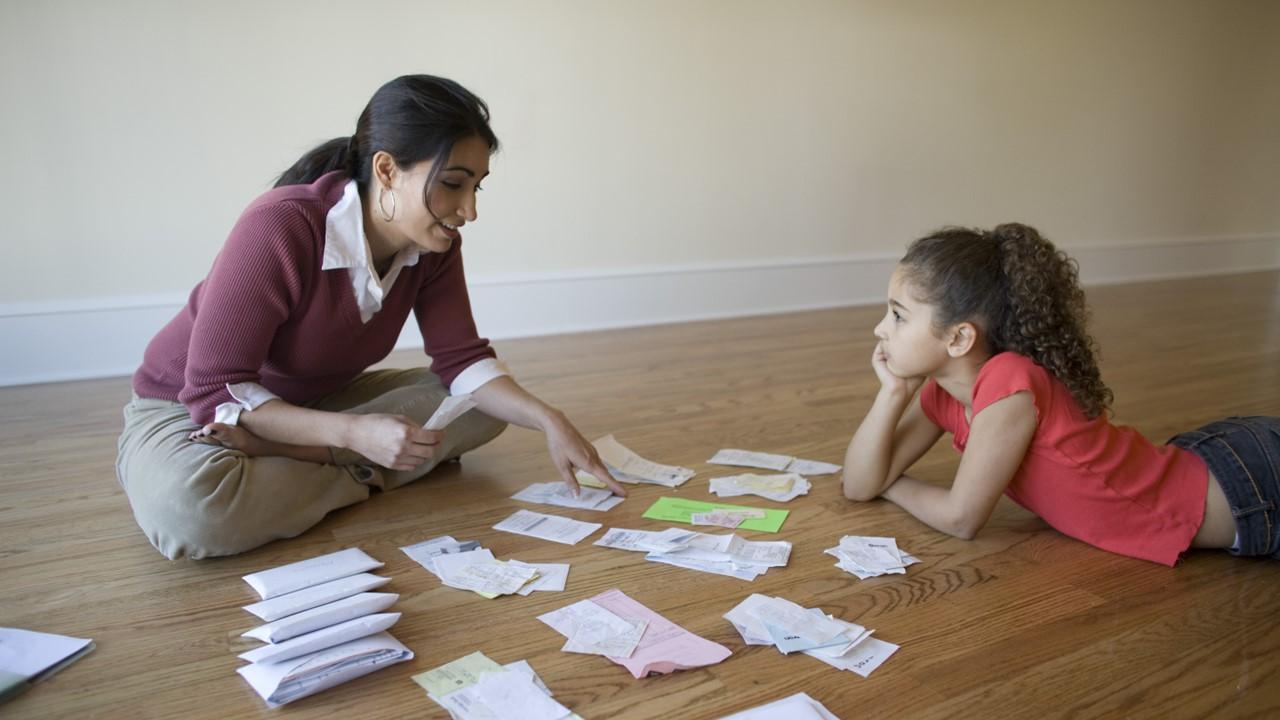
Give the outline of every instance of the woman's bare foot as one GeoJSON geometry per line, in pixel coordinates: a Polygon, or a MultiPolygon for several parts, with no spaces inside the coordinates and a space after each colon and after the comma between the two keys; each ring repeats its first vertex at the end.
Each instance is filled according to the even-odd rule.
{"type": "Polygon", "coordinates": [[[194,441],[240,451],[250,456],[260,456],[268,454],[267,443],[259,437],[240,427],[221,423],[211,423],[189,434],[188,439],[194,441]]]}

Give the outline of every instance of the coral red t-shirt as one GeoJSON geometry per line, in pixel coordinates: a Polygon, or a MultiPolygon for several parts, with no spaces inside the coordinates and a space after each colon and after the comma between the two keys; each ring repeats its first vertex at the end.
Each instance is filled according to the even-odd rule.
{"type": "MultiPolygon", "coordinates": [[[[1037,427],[1029,448],[1004,494],[1063,533],[1109,551],[1172,566],[1189,545],[1203,521],[1209,474],[1204,462],[1193,453],[1173,446],[1156,446],[1132,428],[1113,425],[1103,416],[1089,420],[1063,383],[1026,356],[1006,351],[990,358],[980,370],[973,389],[972,412],[974,416],[998,400],[1023,391],[1031,393],[1037,413],[1037,427]]],[[[963,453],[971,427],[962,404],[929,379],[922,389],[920,399],[924,414],[939,427],[953,434],[953,446],[963,453]]]]}

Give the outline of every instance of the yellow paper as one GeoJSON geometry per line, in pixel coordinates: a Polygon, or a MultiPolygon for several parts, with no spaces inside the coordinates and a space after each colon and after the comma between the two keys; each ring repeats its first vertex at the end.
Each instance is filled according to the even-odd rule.
{"type": "Polygon", "coordinates": [[[472,685],[478,682],[480,675],[486,672],[501,672],[503,668],[482,653],[477,651],[439,667],[413,676],[412,679],[432,695],[441,697],[455,691],[472,685]]]}
{"type": "Polygon", "coordinates": [[[795,482],[795,476],[790,474],[769,476],[749,474],[744,474],[736,478],[735,483],[743,488],[769,493],[785,494],[791,490],[795,482]]]}

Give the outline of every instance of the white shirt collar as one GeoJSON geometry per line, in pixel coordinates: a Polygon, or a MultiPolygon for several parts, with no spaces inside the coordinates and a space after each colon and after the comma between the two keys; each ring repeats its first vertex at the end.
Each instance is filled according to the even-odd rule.
{"type": "Polygon", "coordinates": [[[357,183],[352,179],[345,185],[342,198],[327,213],[322,270],[348,269],[362,322],[366,323],[380,310],[384,299],[393,286],[402,268],[416,266],[422,252],[413,247],[404,248],[395,256],[385,277],[379,278],[373,267],[371,251],[364,232],[362,208],[357,183]]]}

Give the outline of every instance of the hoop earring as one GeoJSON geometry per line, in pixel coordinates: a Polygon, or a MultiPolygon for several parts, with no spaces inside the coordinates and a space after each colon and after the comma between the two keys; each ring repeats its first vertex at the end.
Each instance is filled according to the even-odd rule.
{"type": "Polygon", "coordinates": [[[377,202],[379,212],[383,220],[387,222],[394,220],[396,212],[396,197],[394,191],[390,191],[391,205],[391,210],[388,214],[384,206],[383,199],[387,192],[387,187],[379,187],[379,192],[377,202]]]}

